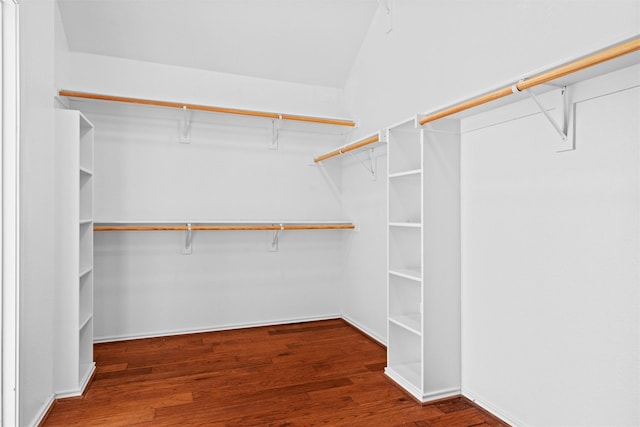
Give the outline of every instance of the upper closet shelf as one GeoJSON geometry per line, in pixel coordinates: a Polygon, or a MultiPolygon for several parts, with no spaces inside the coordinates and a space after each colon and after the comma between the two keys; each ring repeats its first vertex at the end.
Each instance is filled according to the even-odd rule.
{"type": "Polygon", "coordinates": [[[552,68],[532,73],[531,77],[523,78],[516,82],[482,94],[445,108],[418,117],[417,124],[423,126],[441,119],[453,116],[460,118],[512,103],[532,96],[531,89],[535,87],[538,94],[561,88],[603,74],[631,66],[640,63],[640,37],[637,36],[621,43],[575,60],[552,68]]]}
{"type": "Polygon", "coordinates": [[[327,159],[354,151],[363,148],[363,147],[372,148],[377,144],[381,144],[386,143],[386,132],[381,130],[364,138],[360,140],[347,144],[336,149],[328,153],[319,156],[313,159],[315,163],[317,163],[327,159]]]}
{"type": "Polygon", "coordinates": [[[340,118],[310,116],[286,113],[272,112],[225,107],[194,104],[170,101],[153,100],[66,90],[59,90],[59,96],[69,99],[74,107],[85,111],[102,113],[115,111],[104,106],[110,104],[119,106],[116,111],[120,113],[131,111],[139,112],[145,109],[152,111],[157,116],[159,111],[174,111],[167,116],[172,117],[177,117],[175,111],[179,114],[198,112],[213,113],[222,118],[220,123],[233,125],[246,124],[246,120],[233,120],[234,117],[239,119],[250,118],[259,123],[264,121],[278,123],[281,130],[307,131],[315,131],[321,133],[343,134],[349,132],[356,126],[356,121],[340,118]]]}

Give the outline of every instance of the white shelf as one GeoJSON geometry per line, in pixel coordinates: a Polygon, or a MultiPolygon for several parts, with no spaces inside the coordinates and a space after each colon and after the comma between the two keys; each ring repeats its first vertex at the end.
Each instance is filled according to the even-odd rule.
{"type": "Polygon", "coordinates": [[[421,228],[422,224],[418,222],[390,222],[389,225],[391,227],[396,227],[415,228],[421,228]]]}
{"type": "Polygon", "coordinates": [[[79,222],[80,225],[87,225],[92,223],[94,221],[90,218],[86,219],[81,219],[79,222]]]}
{"type": "Polygon", "coordinates": [[[89,176],[93,176],[93,171],[88,169],[84,167],[80,167],[79,169],[81,174],[83,174],[89,176]]]}
{"type": "Polygon", "coordinates": [[[411,384],[415,387],[419,389],[420,385],[421,367],[419,361],[414,363],[399,364],[391,366],[391,369],[399,376],[406,381],[411,384]]]}
{"type": "Polygon", "coordinates": [[[388,135],[388,172],[391,177],[404,174],[408,171],[422,170],[421,141],[421,130],[416,128],[411,122],[407,122],[401,126],[389,128],[388,135]]]}
{"type": "Polygon", "coordinates": [[[409,177],[414,178],[418,178],[422,174],[422,170],[420,169],[413,169],[415,170],[411,170],[402,172],[393,173],[388,175],[389,180],[390,179],[405,178],[409,177]]]}
{"type": "Polygon", "coordinates": [[[93,269],[93,267],[92,266],[88,266],[83,270],[80,271],[79,276],[81,280],[85,275],[86,275],[90,273],[93,269]]]}
{"type": "Polygon", "coordinates": [[[422,281],[420,269],[392,269],[394,270],[389,270],[389,274],[404,278],[410,280],[418,282],[422,281]]]}
{"type": "Polygon", "coordinates": [[[84,317],[82,318],[79,326],[79,330],[81,330],[85,328],[89,323],[91,320],[93,316],[92,313],[88,312],[90,313],[84,313],[84,317]]]}
{"type": "Polygon", "coordinates": [[[415,334],[421,337],[421,327],[422,317],[420,313],[413,313],[411,314],[393,316],[389,318],[389,321],[405,329],[410,332],[415,334]]]}

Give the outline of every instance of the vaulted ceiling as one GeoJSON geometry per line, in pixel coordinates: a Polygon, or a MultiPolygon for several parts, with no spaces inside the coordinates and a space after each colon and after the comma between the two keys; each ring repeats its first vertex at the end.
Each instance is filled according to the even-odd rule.
{"type": "Polygon", "coordinates": [[[341,88],[343,87],[378,6],[378,0],[58,0],[64,28],[71,51],[110,56],[292,82],[341,88]]]}

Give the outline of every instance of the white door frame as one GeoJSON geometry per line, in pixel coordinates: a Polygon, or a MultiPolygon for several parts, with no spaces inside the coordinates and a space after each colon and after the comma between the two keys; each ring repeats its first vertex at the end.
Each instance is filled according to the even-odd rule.
{"type": "Polygon", "coordinates": [[[19,144],[20,139],[19,124],[19,0],[0,0],[0,23],[1,51],[0,64],[2,72],[2,81],[0,87],[0,126],[2,134],[2,146],[0,168],[0,180],[2,192],[0,215],[1,230],[0,235],[0,263],[2,275],[1,279],[2,283],[0,296],[1,350],[0,425],[9,426],[16,426],[20,424],[19,415],[19,359],[18,355],[19,347],[19,250],[19,144]]]}

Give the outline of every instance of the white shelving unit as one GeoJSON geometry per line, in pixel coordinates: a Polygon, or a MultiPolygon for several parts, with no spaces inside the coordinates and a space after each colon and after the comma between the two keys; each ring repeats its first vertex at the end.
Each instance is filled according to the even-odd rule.
{"type": "Polygon", "coordinates": [[[93,146],[94,134],[93,125],[78,111],[56,110],[56,183],[56,254],[55,313],[55,355],[54,384],[57,398],[81,395],[95,369],[93,358],[93,223],[93,146]]]}
{"type": "Polygon", "coordinates": [[[458,122],[450,121],[439,126],[445,126],[436,133],[420,128],[411,120],[389,128],[388,143],[388,361],[385,373],[419,401],[424,402],[460,394],[460,252],[459,151],[460,143],[458,122]]]}

